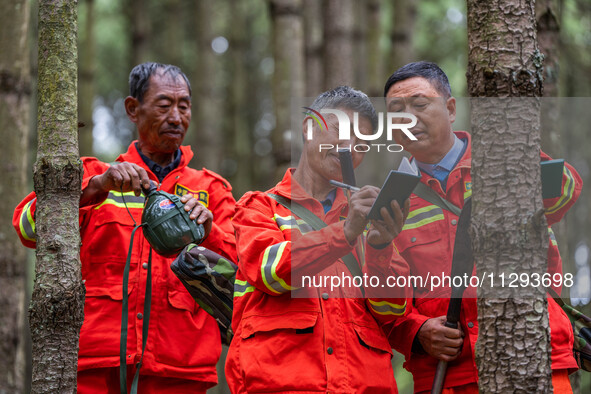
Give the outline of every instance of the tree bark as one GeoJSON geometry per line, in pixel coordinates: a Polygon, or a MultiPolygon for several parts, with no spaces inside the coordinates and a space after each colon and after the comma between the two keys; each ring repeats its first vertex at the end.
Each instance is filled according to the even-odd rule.
{"type": "Polygon", "coordinates": [[[306,97],[314,97],[322,93],[324,86],[323,31],[323,22],[322,17],[323,11],[322,2],[315,0],[304,0],[303,10],[304,14],[305,55],[306,63],[305,71],[306,79],[306,97]]]}
{"type": "Polygon", "coordinates": [[[305,97],[305,81],[304,38],[302,11],[302,0],[270,0],[270,11],[272,28],[274,64],[273,86],[272,91],[276,124],[272,136],[273,151],[275,156],[275,162],[278,171],[285,170],[285,166],[290,164],[291,148],[289,136],[291,136],[291,98],[305,97]]]}
{"type": "Polygon", "coordinates": [[[507,280],[502,288],[499,280],[503,273],[507,279],[511,273],[523,273],[529,277],[534,273],[541,275],[546,272],[548,236],[541,195],[539,156],[540,142],[540,103],[538,98],[542,90],[542,57],[537,47],[533,0],[496,0],[489,2],[468,0],[469,63],[468,68],[468,84],[471,97],[491,97],[472,99],[472,188],[473,192],[472,233],[477,273],[482,274],[492,273],[496,281],[494,287],[487,285],[478,289],[478,312],[479,334],[476,351],[480,391],[485,393],[512,392],[552,392],[550,361],[551,350],[546,296],[543,289],[532,287],[509,288],[507,280]]]}
{"type": "MultiPolygon", "coordinates": [[[[182,67],[182,54],[183,32],[183,22],[185,15],[183,15],[183,5],[181,4],[181,0],[167,0],[165,3],[163,19],[166,21],[165,24],[166,28],[161,31],[164,39],[159,42],[162,47],[158,57],[163,59],[164,63],[172,64],[177,66],[182,67]]],[[[158,34],[152,38],[153,42],[160,35],[158,34]]],[[[141,6],[145,8],[146,6],[144,1],[141,6]]]]}
{"type": "MultiPolygon", "coordinates": [[[[565,125],[561,125],[559,120],[561,116],[560,112],[562,101],[559,97],[560,52],[560,28],[562,17],[563,0],[537,0],[536,5],[537,35],[539,47],[544,56],[543,78],[544,76],[543,97],[541,111],[541,148],[552,157],[557,158],[565,157],[568,152],[566,148],[565,139],[573,138],[571,133],[567,133],[565,125]]],[[[576,272],[577,268],[569,249],[569,237],[568,231],[570,227],[568,218],[564,218],[561,222],[554,225],[553,227],[562,259],[564,272],[576,272]]],[[[580,392],[580,371],[569,375],[574,394],[580,392]]],[[[561,295],[564,298],[569,298],[566,287],[561,295]]]]}
{"type": "Polygon", "coordinates": [[[383,0],[367,0],[367,67],[368,81],[367,94],[371,97],[381,97],[383,92],[384,78],[384,66],[382,52],[380,45],[380,40],[382,32],[381,13],[383,10],[383,0]]]}
{"type": "MultiPolygon", "coordinates": [[[[536,6],[537,34],[540,52],[544,55],[543,76],[544,80],[543,87],[543,97],[558,97],[558,83],[560,48],[560,20],[561,0],[537,0],[536,6]]],[[[564,153],[560,142],[561,138],[560,128],[556,127],[559,116],[559,103],[551,99],[542,100],[542,146],[546,153],[554,157],[561,157],[564,153]]]]}
{"type": "Polygon", "coordinates": [[[130,61],[129,70],[130,70],[135,66],[149,60],[149,47],[151,31],[150,20],[147,7],[144,0],[126,0],[126,14],[130,31],[129,32],[129,38],[131,42],[130,56],[129,61],[130,61]]]}
{"type": "Polygon", "coordinates": [[[325,86],[326,90],[335,88],[340,85],[353,85],[355,76],[354,60],[357,55],[354,52],[354,7],[353,0],[326,0],[324,12],[324,43],[325,65],[325,86]]]}
{"type": "Polygon", "coordinates": [[[389,75],[399,68],[408,63],[416,60],[413,39],[417,10],[417,6],[413,0],[398,0],[393,3],[394,20],[391,33],[391,41],[390,62],[388,65],[387,74],[389,75]]]}
{"type": "Polygon", "coordinates": [[[27,42],[29,26],[29,2],[25,0],[10,2],[3,2],[0,6],[0,47],[2,51],[0,58],[0,134],[2,158],[0,169],[2,176],[0,187],[0,228],[0,313],[0,336],[2,340],[0,347],[0,393],[24,392],[25,374],[24,328],[25,324],[24,308],[25,303],[26,254],[12,226],[11,220],[14,208],[25,194],[29,127],[30,98],[29,51],[27,42]]]}
{"type": "Polygon", "coordinates": [[[229,87],[229,111],[231,115],[230,124],[231,136],[230,141],[232,141],[227,157],[231,157],[235,162],[235,174],[232,180],[233,190],[245,191],[253,178],[252,164],[253,152],[252,134],[246,121],[248,114],[248,103],[251,98],[247,86],[248,71],[245,60],[248,47],[248,37],[245,33],[247,29],[243,3],[238,0],[230,0],[230,7],[237,11],[230,28],[231,67],[233,80],[229,87]]]}
{"type": "Polygon", "coordinates": [[[193,104],[193,133],[190,137],[193,142],[191,146],[200,147],[197,156],[200,164],[219,173],[223,156],[223,138],[220,121],[222,117],[219,110],[222,106],[219,92],[216,88],[216,70],[219,62],[211,47],[212,41],[215,37],[212,18],[216,15],[213,2],[206,0],[198,0],[197,5],[196,23],[197,27],[196,45],[197,59],[194,73],[193,104]]]}
{"type": "Polygon", "coordinates": [[[33,344],[33,366],[32,393],[76,393],[76,377],[79,333],[84,318],[83,311],[85,290],[81,277],[79,254],[80,239],[79,232],[79,204],[82,169],[78,154],[77,121],[77,6],[76,0],[42,0],[39,4],[38,151],[34,171],[34,184],[37,197],[36,219],[37,249],[36,275],[29,317],[33,344]]]}
{"type": "Polygon", "coordinates": [[[81,156],[93,156],[93,104],[95,92],[94,81],[96,59],[94,27],[94,0],[85,0],[84,40],[80,48],[79,94],[78,121],[84,124],[79,129],[79,147],[81,156]]]}
{"type": "Polygon", "coordinates": [[[351,58],[354,66],[354,73],[353,78],[348,84],[367,93],[368,83],[368,29],[367,6],[368,0],[356,0],[353,5],[353,13],[354,17],[353,34],[352,38],[353,42],[353,50],[354,56],[351,58]]]}

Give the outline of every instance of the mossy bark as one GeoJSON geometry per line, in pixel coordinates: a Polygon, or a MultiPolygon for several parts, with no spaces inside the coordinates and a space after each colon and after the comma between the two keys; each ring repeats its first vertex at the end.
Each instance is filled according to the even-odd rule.
{"type": "Polygon", "coordinates": [[[479,337],[476,346],[476,361],[478,368],[480,391],[485,393],[512,392],[552,392],[550,361],[551,351],[547,302],[543,288],[529,286],[509,288],[507,280],[502,288],[499,277],[521,272],[530,278],[533,273],[542,274],[546,272],[547,262],[548,235],[541,194],[539,155],[540,145],[540,97],[542,90],[542,57],[537,47],[534,0],[496,0],[487,2],[468,0],[469,63],[467,76],[472,105],[472,188],[473,192],[472,233],[477,272],[491,274],[497,279],[494,287],[484,286],[478,290],[479,337]]]}
{"type": "Polygon", "coordinates": [[[32,392],[37,393],[74,393],[76,389],[76,379],[79,332],[83,321],[84,287],[81,276],[79,253],[80,244],[78,210],[82,172],[78,151],[77,124],[77,2],[73,0],[41,0],[39,4],[38,152],[34,170],[34,185],[37,196],[36,222],[37,242],[36,275],[29,317],[33,344],[33,363],[32,392]]]}

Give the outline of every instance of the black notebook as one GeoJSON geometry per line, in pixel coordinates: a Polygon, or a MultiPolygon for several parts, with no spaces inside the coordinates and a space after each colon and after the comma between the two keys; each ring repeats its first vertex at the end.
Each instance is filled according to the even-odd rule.
{"type": "Polygon", "coordinates": [[[564,159],[556,159],[541,162],[541,164],[542,197],[545,199],[559,197],[562,193],[562,179],[564,164],[564,159]]]}
{"type": "Polygon", "coordinates": [[[385,182],[368,215],[369,220],[381,220],[380,208],[385,207],[389,210],[393,217],[393,213],[390,207],[390,202],[395,199],[402,209],[405,201],[411,194],[421,178],[420,172],[413,160],[412,164],[405,156],[397,170],[391,170],[385,182]]]}

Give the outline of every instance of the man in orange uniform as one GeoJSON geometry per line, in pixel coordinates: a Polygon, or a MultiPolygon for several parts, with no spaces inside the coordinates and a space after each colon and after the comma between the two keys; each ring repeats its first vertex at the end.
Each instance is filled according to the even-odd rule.
{"type": "MultiPolygon", "coordinates": [[[[344,145],[356,144],[356,136],[346,142],[337,138],[338,123],[336,116],[326,116],[328,131],[314,125],[312,140],[304,139],[304,149],[297,168],[288,170],[281,182],[267,192],[247,192],[239,202],[233,222],[236,231],[239,266],[235,285],[233,325],[235,336],[230,346],[226,367],[228,383],[233,393],[252,392],[278,393],[291,392],[388,393],[397,392],[391,364],[391,348],[377,321],[386,322],[407,313],[406,297],[381,299],[372,298],[372,289],[366,288],[366,300],[358,287],[347,286],[334,290],[306,285],[304,276],[317,274],[321,277],[339,278],[352,276],[342,259],[354,249],[368,222],[366,217],[380,189],[368,185],[353,194],[348,205],[342,190],[334,188],[328,180],[342,180],[339,158],[335,149],[319,150],[321,144],[344,145]],[[318,232],[266,193],[275,194],[299,203],[329,225],[318,232]]],[[[382,275],[406,274],[407,266],[393,247],[392,240],[402,227],[403,213],[397,203],[392,201],[393,217],[384,207],[381,212],[383,220],[370,222],[365,251],[364,273],[382,275]]],[[[377,124],[377,115],[367,96],[361,92],[343,86],[321,94],[310,107],[317,112],[324,108],[341,109],[352,119],[354,111],[359,113],[359,131],[370,134],[377,124]]],[[[363,154],[352,152],[354,167],[361,163],[363,154]]]]}
{"type": "MultiPolygon", "coordinates": [[[[460,131],[452,132],[452,124],[455,119],[455,104],[446,74],[435,63],[418,62],[408,64],[396,71],[387,81],[384,92],[389,112],[409,112],[417,116],[418,124],[410,130],[418,140],[414,141],[403,135],[397,135],[395,140],[411,153],[422,172],[421,182],[458,207],[463,207],[464,200],[471,195],[471,155],[470,134],[460,131]]],[[[456,393],[478,393],[477,370],[474,359],[474,348],[478,333],[476,293],[473,288],[466,291],[462,305],[461,330],[444,327],[450,294],[450,288],[433,290],[416,288],[414,298],[414,308],[409,315],[394,321],[389,337],[392,347],[406,356],[405,368],[413,374],[415,392],[430,392],[438,360],[449,361],[443,392],[456,393]]],[[[411,275],[425,276],[435,268],[450,275],[457,216],[412,194],[409,216],[402,231],[394,241],[410,267],[411,275]]],[[[567,370],[578,367],[572,354],[573,336],[568,318],[552,298],[547,298],[551,333],[553,382],[555,393],[570,389],[567,370]]],[[[582,181],[572,166],[565,164],[562,183],[563,194],[556,198],[544,200],[548,225],[558,222],[577,199],[582,187],[582,181]]],[[[562,265],[555,238],[549,226],[550,243],[548,253],[548,273],[562,272],[562,265]]],[[[541,160],[549,160],[548,156],[541,152],[541,160]]]]}
{"type": "MultiPolygon", "coordinates": [[[[188,79],[178,67],[154,63],[144,63],[135,67],[130,74],[130,96],[124,101],[128,117],[137,125],[139,136],[117,160],[117,164],[110,165],[90,157],[83,158],[84,171],[80,204],[80,219],[82,276],[86,285],[85,319],[81,330],[78,369],[78,392],[83,393],[119,393],[119,352],[122,298],[122,277],[134,222],[140,223],[144,199],[140,190],[154,180],[160,190],[179,195],[191,217],[204,225],[208,234],[202,245],[235,261],[235,240],[231,223],[235,203],[229,183],[218,175],[206,169],[196,170],[187,167],[193,155],[189,146],[181,146],[191,119],[191,91],[188,79]]],[[[154,253],[152,257],[152,278],[151,317],[146,351],[144,355],[139,382],[139,392],[160,392],[189,393],[202,392],[217,383],[216,364],[221,350],[219,329],[215,320],[198,306],[169,268],[172,259],[154,253]]],[[[149,246],[143,235],[136,235],[133,247],[129,280],[129,306],[127,350],[128,386],[133,376],[142,350],[142,324],[147,274],[149,246]]],[[[13,223],[25,246],[35,248],[35,193],[31,193],[16,207],[13,223]]]]}

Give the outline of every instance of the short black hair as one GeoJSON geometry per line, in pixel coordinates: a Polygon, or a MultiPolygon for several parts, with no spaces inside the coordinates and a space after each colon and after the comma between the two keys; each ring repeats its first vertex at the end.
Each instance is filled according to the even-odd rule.
{"type": "Polygon", "coordinates": [[[340,86],[322,93],[315,99],[311,106],[315,111],[319,111],[324,108],[336,108],[340,107],[356,111],[366,118],[371,122],[373,130],[377,129],[378,121],[378,117],[375,108],[366,94],[360,91],[347,86],[340,86]]]}
{"type": "Polygon", "coordinates": [[[451,97],[451,88],[447,76],[437,64],[430,62],[420,61],[407,64],[397,70],[390,76],[385,85],[384,92],[384,96],[385,98],[391,86],[398,82],[415,77],[422,77],[429,81],[442,96],[446,98],[451,97]]]}
{"type": "Polygon", "coordinates": [[[129,77],[129,84],[130,96],[135,98],[141,102],[143,102],[144,93],[149,89],[149,80],[152,75],[161,70],[161,74],[168,74],[174,78],[181,76],[186,83],[189,91],[189,95],[191,95],[191,86],[187,77],[179,67],[173,65],[150,62],[145,62],[134,67],[131,71],[129,77]]]}

